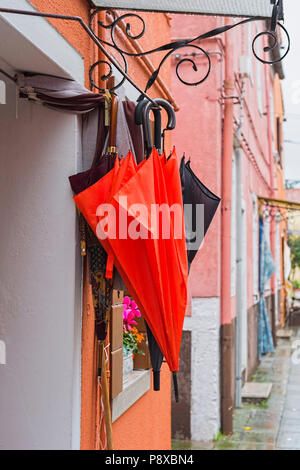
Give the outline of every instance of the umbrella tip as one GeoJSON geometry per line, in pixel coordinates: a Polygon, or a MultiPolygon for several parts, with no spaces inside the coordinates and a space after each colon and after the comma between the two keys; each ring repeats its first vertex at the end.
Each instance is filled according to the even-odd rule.
{"type": "Polygon", "coordinates": [[[179,402],[179,394],[178,387],[177,372],[175,371],[172,372],[173,380],[174,392],[176,404],[177,403],[179,402]]]}
{"type": "Polygon", "coordinates": [[[157,370],[153,370],[153,390],[156,391],[160,391],[160,370],[156,371],[157,370]]]}

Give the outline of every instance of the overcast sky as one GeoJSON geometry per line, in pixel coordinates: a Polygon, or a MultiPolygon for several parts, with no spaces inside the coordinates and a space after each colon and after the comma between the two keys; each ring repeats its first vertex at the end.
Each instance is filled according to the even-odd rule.
{"type": "Polygon", "coordinates": [[[285,142],[285,171],[286,179],[296,180],[300,180],[300,25],[299,21],[300,15],[300,0],[284,0],[285,16],[285,20],[284,24],[288,31],[291,37],[291,50],[283,63],[284,70],[286,78],[283,82],[284,95],[286,115],[287,121],[285,125],[285,140],[290,142],[285,142]]]}

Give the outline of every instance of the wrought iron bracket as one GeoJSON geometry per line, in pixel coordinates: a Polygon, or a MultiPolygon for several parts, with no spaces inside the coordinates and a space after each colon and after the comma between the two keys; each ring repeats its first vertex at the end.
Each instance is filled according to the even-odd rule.
{"type": "Polygon", "coordinates": [[[0,13],[14,14],[19,15],[38,17],[49,19],[67,20],[75,22],[79,24],[101,51],[112,65],[122,74],[123,80],[127,80],[140,92],[142,96],[148,99],[152,104],[154,108],[158,108],[157,107],[156,103],[136,84],[132,78],[128,76],[115,58],[108,53],[103,44],[95,34],[84,21],[81,17],[77,16],[64,15],[49,13],[44,13],[37,11],[31,11],[14,9],[4,8],[0,8],[0,13]]]}
{"type": "MultiPolygon", "coordinates": [[[[234,24],[214,29],[191,39],[187,39],[171,42],[147,51],[134,53],[124,49],[116,43],[116,33],[117,27],[125,22],[125,35],[130,40],[137,40],[144,36],[147,28],[142,17],[135,13],[126,13],[118,16],[113,9],[95,8],[90,8],[90,22],[89,27],[81,17],[40,12],[5,8],[0,8],[0,12],[4,13],[40,17],[50,19],[66,20],[78,23],[102,52],[106,59],[95,62],[90,68],[89,73],[91,85],[102,92],[106,89],[98,86],[93,78],[95,69],[101,64],[106,64],[109,68],[109,72],[100,78],[104,83],[113,73],[114,66],[124,78],[109,91],[113,92],[127,80],[140,92],[140,98],[147,98],[152,104],[155,109],[157,106],[147,93],[156,81],[162,67],[168,58],[182,48],[192,48],[194,53],[189,57],[185,56],[176,63],[176,75],[183,84],[190,86],[197,86],[204,82],[210,74],[212,66],[209,52],[195,43],[221,34],[241,25],[255,21],[265,21],[258,17],[246,19],[234,24]],[[127,57],[136,58],[153,54],[158,52],[166,52],[155,71],[151,75],[143,91],[128,74],[128,68],[127,57]],[[181,75],[181,68],[183,64],[190,64],[195,73],[199,71],[195,61],[195,55],[203,55],[207,62],[207,68],[199,79],[193,82],[187,82],[181,75]],[[110,42],[95,33],[95,24],[104,30],[110,31],[110,42]],[[104,10],[112,19],[110,23],[106,24],[97,19],[97,15],[104,10]],[[130,21],[133,19],[138,22],[141,28],[139,32],[134,35],[130,21]],[[106,50],[108,46],[120,56],[120,62],[106,50]]],[[[274,5],[272,17],[270,21],[270,30],[261,32],[254,37],[252,44],[252,51],[257,60],[265,64],[275,64],[284,59],[290,50],[290,38],[286,29],[279,20],[281,0],[277,0],[274,5]],[[273,53],[280,44],[278,34],[279,27],[288,39],[287,48],[281,57],[269,61],[259,56],[256,47],[257,40],[262,37],[269,37],[269,45],[263,48],[263,52],[273,53]]]]}
{"type": "MultiPolygon", "coordinates": [[[[198,45],[199,41],[211,38],[224,33],[236,27],[255,21],[267,22],[259,17],[249,18],[234,24],[214,29],[191,39],[185,39],[171,42],[149,50],[141,52],[132,52],[121,47],[116,38],[118,28],[122,26],[122,31],[129,41],[137,40],[143,37],[146,31],[146,25],[144,19],[136,13],[130,12],[119,15],[114,9],[100,8],[90,8],[90,28],[96,36],[96,29],[110,32],[110,39],[103,39],[101,34],[96,37],[104,46],[109,47],[116,53],[124,67],[124,71],[127,75],[128,69],[127,57],[138,58],[144,56],[148,56],[157,53],[166,52],[159,64],[157,68],[152,74],[147,83],[145,89],[145,93],[153,86],[165,62],[172,54],[176,54],[178,50],[188,47],[193,50],[189,57],[184,56],[180,60],[180,54],[175,55],[178,60],[176,66],[176,74],[179,80],[184,84],[190,86],[197,86],[204,82],[210,74],[212,66],[209,52],[198,45]],[[192,82],[188,82],[181,76],[181,68],[183,64],[189,64],[192,68],[194,72],[200,71],[195,61],[196,56],[202,55],[206,60],[207,64],[207,68],[199,79],[192,82]],[[98,15],[104,12],[107,19],[109,20],[105,23],[98,19],[98,15]],[[139,25],[139,32],[133,34],[132,21],[139,25]]],[[[255,36],[252,43],[252,51],[257,60],[265,64],[276,64],[285,58],[290,49],[290,37],[285,27],[279,21],[281,9],[281,0],[278,0],[274,3],[272,16],[270,19],[270,29],[260,33],[255,36]],[[280,46],[280,41],[278,35],[279,28],[286,35],[287,41],[287,47],[284,53],[281,57],[271,60],[267,60],[259,55],[257,48],[257,41],[261,38],[266,36],[269,40],[269,45],[264,47],[263,52],[272,53],[280,46]]],[[[110,67],[108,74],[101,77],[103,81],[107,80],[112,74],[112,67],[107,61],[103,60],[97,62],[90,67],[90,79],[93,86],[102,92],[102,88],[98,87],[93,78],[93,74],[96,67],[100,64],[106,64],[110,67]]],[[[110,91],[114,91],[124,83],[125,77],[110,91]]]]}

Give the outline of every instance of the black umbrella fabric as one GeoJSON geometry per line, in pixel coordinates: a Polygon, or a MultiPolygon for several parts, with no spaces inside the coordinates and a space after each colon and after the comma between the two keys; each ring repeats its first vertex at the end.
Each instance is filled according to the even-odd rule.
{"type": "Polygon", "coordinates": [[[115,159],[115,155],[106,154],[101,157],[100,161],[97,166],[86,171],[73,175],[69,177],[70,184],[74,194],[78,194],[90,186],[94,184],[111,170],[114,166],[115,159]]]}
{"type": "Polygon", "coordinates": [[[155,391],[159,391],[160,389],[160,371],[163,360],[163,355],[152,332],[149,327],[147,323],[145,321],[146,325],[148,342],[148,348],[149,350],[152,367],[153,373],[153,390],[155,391]]]}
{"type": "Polygon", "coordinates": [[[185,227],[187,247],[188,261],[189,269],[199,249],[205,235],[213,219],[221,199],[210,191],[198,178],[190,167],[190,161],[185,162],[185,158],[183,155],[180,166],[180,175],[182,188],[183,202],[185,209],[184,215],[185,217],[185,227]],[[197,223],[200,224],[197,220],[197,205],[204,205],[204,227],[201,227],[200,236],[195,235],[198,231],[197,223]],[[191,249],[191,243],[193,246],[191,249]]]}
{"type": "MultiPolygon", "coordinates": [[[[163,360],[164,357],[156,340],[154,336],[147,323],[145,322],[146,326],[148,342],[148,347],[151,361],[153,377],[153,391],[160,391],[160,373],[163,360]]],[[[176,402],[179,402],[179,397],[177,377],[177,372],[172,373],[175,398],[176,402]]]]}

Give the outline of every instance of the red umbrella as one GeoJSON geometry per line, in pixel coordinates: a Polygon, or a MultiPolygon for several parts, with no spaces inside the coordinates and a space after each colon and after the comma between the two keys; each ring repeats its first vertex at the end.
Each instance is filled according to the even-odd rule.
{"type": "MultiPolygon", "coordinates": [[[[165,329],[169,330],[171,320],[175,331],[180,331],[180,335],[174,335],[180,340],[173,346],[179,352],[182,325],[186,304],[186,288],[188,272],[184,230],[184,221],[182,209],[182,195],[179,170],[176,156],[174,151],[168,161],[163,157],[159,157],[155,150],[137,174],[113,197],[118,203],[120,196],[127,196],[127,204],[129,208],[138,203],[148,207],[152,204],[164,204],[169,207],[176,203],[180,210],[181,237],[174,239],[174,226],[171,216],[170,239],[163,239],[160,232],[158,240],[146,240],[145,245],[148,251],[151,268],[154,275],[156,287],[160,294],[162,313],[167,315],[165,322],[165,329]],[[180,319],[179,324],[175,323],[180,319]]],[[[140,223],[149,230],[153,231],[149,217],[141,215],[139,219],[140,223]]],[[[171,366],[169,361],[171,370],[177,370],[179,364],[171,366]]],[[[154,326],[151,330],[159,343],[154,326]]],[[[151,328],[151,320],[146,318],[151,328]]],[[[133,210],[130,214],[134,217],[133,210]]],[[[167,359],[168,355],[164,354],[167,359]]]]}
{"type": "MultiPolygon", "coordinates": [[[[140,227],[140,231],[148,234],[148,239],[128,237],[124,239],[120,236],[115,238],[111,237],[105,240],[100,240],[106,250],[113,253],[115,257],[115,264],[128,287],[129,291],[140,307],[144,316],[152,331],[162,352],[166,358],[171,371],[177,371],[179,364],[179,351],[187,297],[187,260],[185,246],[185,234],[183,228],[181,237],[175,240],[174,236],[175,230],[174,222],[169,212],[169,202],[176,203],[181,207],[181,214],[180,225],[184,227],[182,202],[178,166],[175,165],[175,158],[167,163],[154,150],[148,159],[135,168],[134,175],[130,178],[119,179],[119,191],[114,194],[111,201],[116,210],[116,233],[119,233],[120,226],[119,221],[121,217],[127,216],[127,223],[126,228],[130,229],[133,224],[140,227]],[[165,204],[167,216],[171,219],[170,228],[170,237],[165,240],[162,235],[162,230],[155,226],[151,217],[152,205],[165,204]],[[142,204],[147,210],[139,212],[133,204],[142,204]],[[124,198],[127,197],[127,206],[124,198]],[[173,184],[177,185],[171,189],[173,184]]],[[[96,234],[99,221],[96,212],[100,204],[108,201],[107,185],[113,176],[111,171],[105,181],[101,180],[75,197],[75,202],[96,234]]]]}

